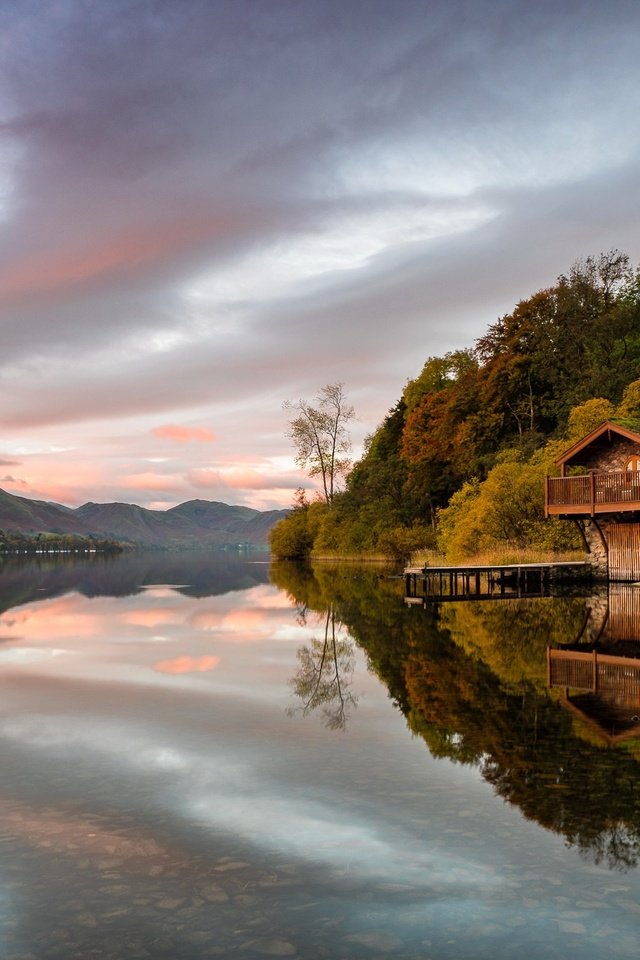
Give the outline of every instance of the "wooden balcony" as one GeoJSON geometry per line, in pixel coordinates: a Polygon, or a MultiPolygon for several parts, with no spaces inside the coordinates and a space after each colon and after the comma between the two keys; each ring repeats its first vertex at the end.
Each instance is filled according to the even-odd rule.
{"type": "Polygon", "coordinates": [[[617,514],[627,512],[640,511],[640,471],[597,473],[593,472],[583,476],[561,477],[547,477],[545,493],[545,512],[547,516],[595,516],[601,514],[617,514]]]}

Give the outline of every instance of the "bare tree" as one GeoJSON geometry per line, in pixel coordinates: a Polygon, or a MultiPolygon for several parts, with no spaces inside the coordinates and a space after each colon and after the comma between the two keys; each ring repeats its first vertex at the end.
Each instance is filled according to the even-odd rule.
{"type": "Polygon", "coordinates": [[[287,435],[293,442],[296,448],[296,463],[303,468],[307,468],[311,477],[320,476],[325,502],[332,503],[339,478],[346,473],[350,465],[351,440],[346,426],[355,416],[354,408],[347,404],[342,383],[328,384],[320,390],[313,405],[301,400],[294,404],[286,401],[283,408],[296,414],[289,424],[287,435]]]}

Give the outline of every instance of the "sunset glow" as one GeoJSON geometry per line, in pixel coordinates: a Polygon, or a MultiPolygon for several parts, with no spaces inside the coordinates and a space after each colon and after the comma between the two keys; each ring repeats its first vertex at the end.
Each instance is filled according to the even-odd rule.
{"type": "Polygon", "coordinates": [[[64,0],[55,4],[11,3],[3,11],[0,185],[0,317],[2,322],[0,488],[18,495],[76,506],[88,501],[122,501],[163,508],[197,497],[266,509],[290,506],[297,487],[317,487],[294,463],[283,400],[312,399],[325,383],[342,382],[359,418],[353,424],[354,457],[428,357],[468,346],[521,298],[551,283],[579,257],[618,247],[640,260],[640,237],[634,199],[638,194],[640,134],[635,123],[640,90],[636,42],[640,11],[622,0],[575,10],[563,4],[445,3],[386,2],[260,3],[250,9],[234,2],[152,4],[64,0]]]}

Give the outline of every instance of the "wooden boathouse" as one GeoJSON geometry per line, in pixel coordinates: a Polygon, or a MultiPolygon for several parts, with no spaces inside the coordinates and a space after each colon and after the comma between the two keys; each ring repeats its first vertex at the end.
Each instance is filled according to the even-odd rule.
{"type": "Polygon", "coordinates": [[[524,564],[481,566],[439,566],[410,567],[405,570],[405,601],[409,604],[420,604],[428,601],[485,600],[548,595],[551,585],[560,581],[585,579],[591,576],[608,581],[640,581],[640,427],[634,431],[628,425],[609,420],[604,422],[568,449],[557,461],[560,477],[547,477],[545,484],[545,516],[572,520],[579,526],[589,558],[587,562],[524,564]]]}
{"type": "Polygon", "coordinates": [[[557,477],[547,477],[545,491],[545,515],[574,520],[579,526],[596,575],[609,580],[640,581],[640,433],[613,421],[605,421],[566,451],[557,462],[561,475],[557,477]]]}

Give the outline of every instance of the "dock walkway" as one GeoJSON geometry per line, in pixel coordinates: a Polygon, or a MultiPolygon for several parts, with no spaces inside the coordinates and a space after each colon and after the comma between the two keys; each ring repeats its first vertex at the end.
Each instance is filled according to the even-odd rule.
{"type": "Polygon", "coordinates": [[[584,561],[566,561],[562,562],[451,566],[426,566],[405,568],[405,602],[410,605],[436,601],[443,602],[466,600],[485,600],[543,596],[547,596],[553,583],[588,579],[591,575],[591,564],[584,561]]]}

